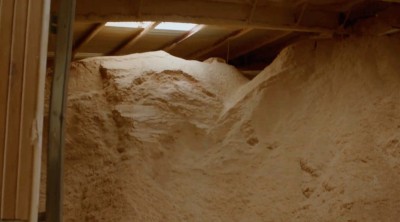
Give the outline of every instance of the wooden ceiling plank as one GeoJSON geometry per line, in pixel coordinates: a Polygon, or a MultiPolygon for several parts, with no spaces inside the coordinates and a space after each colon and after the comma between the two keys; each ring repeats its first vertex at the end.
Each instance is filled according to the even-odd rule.
{"type": "Polygon", "coordinates": [[[126,42],[123,43],[119,45],[108,53],[108,55],[117,55],[121,53],[124,50],[132,46],[136,43],[144,36],[149,32],[155,28],[160,22],[153,22],[153,23],[149,25],[145,28],[141,30],[141,31],[126,42]]]}
{"type": "Polygon", "coordinates": [[[204,25],[198,25],[194,27],[194,28],[187,32],[183,34],[173,41],[174,42],[169,43],[161,48],[159,49],[162,50],[163,50],[167,52],[171,51],[174,48],[189,38],[197,33],[205,27],[204,25]]]}
{"type": "Polygon", "coordinates": [[[217,41],[212,45],[209,47],[198,51],[193,53],[194,54],[189,55],[190,58],[196,59],[200,59],[200,58],[205,56],[208,53],[222,46],[230,41],[239,37],[247,33],[253,29],[250,28],[246,28],[238,30],[237,30],[222,38],[217,41]]]}
{"type": "Polygon", "coordinates": [[[281,34],[273,37],[269,37],[260,41],[256,43],[249,43],[251,44],[243,48],[243,50],[239,51],[236,52],[230,55],[230,60],[234,59],[249,53],[258,49],[266,45],[271,44],[293,33],[291,32],[285,32],[281,34]]]}
{"type": "Polygon", "coordinates": [[[82,47],[88,43],[104,28],[105,24],[103,21],[102,23],[98,23],[93,26],[82,38],[78,40],[76,44],[74,45],[72,53],[72,58],[75,58],[75,56],[82,47]]]}

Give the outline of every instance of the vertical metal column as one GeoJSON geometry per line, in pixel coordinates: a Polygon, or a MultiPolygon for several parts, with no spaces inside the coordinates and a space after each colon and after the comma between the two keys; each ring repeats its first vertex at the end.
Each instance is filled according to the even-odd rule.
{"type": "Polygon", "coordinates": [[[56,45],[55,63],[54,74],[52,84],[50,104],[49,123],[49,129],[47,165],[47,182],[46,205],[46,214],[47,222],[59,222],[63,221],[62,217],[63,199],[63,178],[64,148],[64,139],[65,125],[64,112],[66,108],[68,81],[70,66],[72,46],[72,31],[75,13],[75,0],[59,0],[56,45]]]}

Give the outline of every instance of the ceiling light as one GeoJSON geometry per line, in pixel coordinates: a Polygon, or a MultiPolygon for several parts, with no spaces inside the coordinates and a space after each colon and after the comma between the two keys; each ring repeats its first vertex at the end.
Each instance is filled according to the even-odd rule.
{"type": "Polygon", "coordinates": [[[154,28],[157,30],[166,30],[183,31],[188,31],[195,27],[198,24],[188,23],[183,23],[167,22],[163,22],[161,23],[154,28]]]}
{"type": "Polygon", "coordinates": [[[104,25],[107,26],[114,27],[131,28],[145,28],[151,24],[151,22],[108,22],[104,25]]]}

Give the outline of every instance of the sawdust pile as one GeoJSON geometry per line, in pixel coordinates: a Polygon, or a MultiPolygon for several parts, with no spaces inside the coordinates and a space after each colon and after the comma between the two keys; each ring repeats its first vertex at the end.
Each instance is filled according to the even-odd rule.
{"type": "Polygon", "coordinates": [[[231,66],[214,61],[203,63],[179,59],[162,52],[153,52],[126,56],[89,59],[74,63],[70,80],[66,145],[65,212],[66,221],[202,221],[225,222],[242,221],[397,221],[400,216],[400,40],[395,37],[355,37],[345,40],[307,41],[286,48],[273,63],[250,82],[231,66]]]}

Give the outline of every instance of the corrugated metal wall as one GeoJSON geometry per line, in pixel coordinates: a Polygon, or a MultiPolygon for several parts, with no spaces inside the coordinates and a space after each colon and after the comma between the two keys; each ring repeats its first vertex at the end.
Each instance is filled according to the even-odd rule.
{"type": "Polygon", "coordinates": [[[0,183],[0,219],[7,219],[32,220],[32,215],[37,214],[38,185],[40,160],[42,127],[44,79],[45,75],[45,64],[47,45],[47,36],[50,0],[0,0],[0,183]]]}

